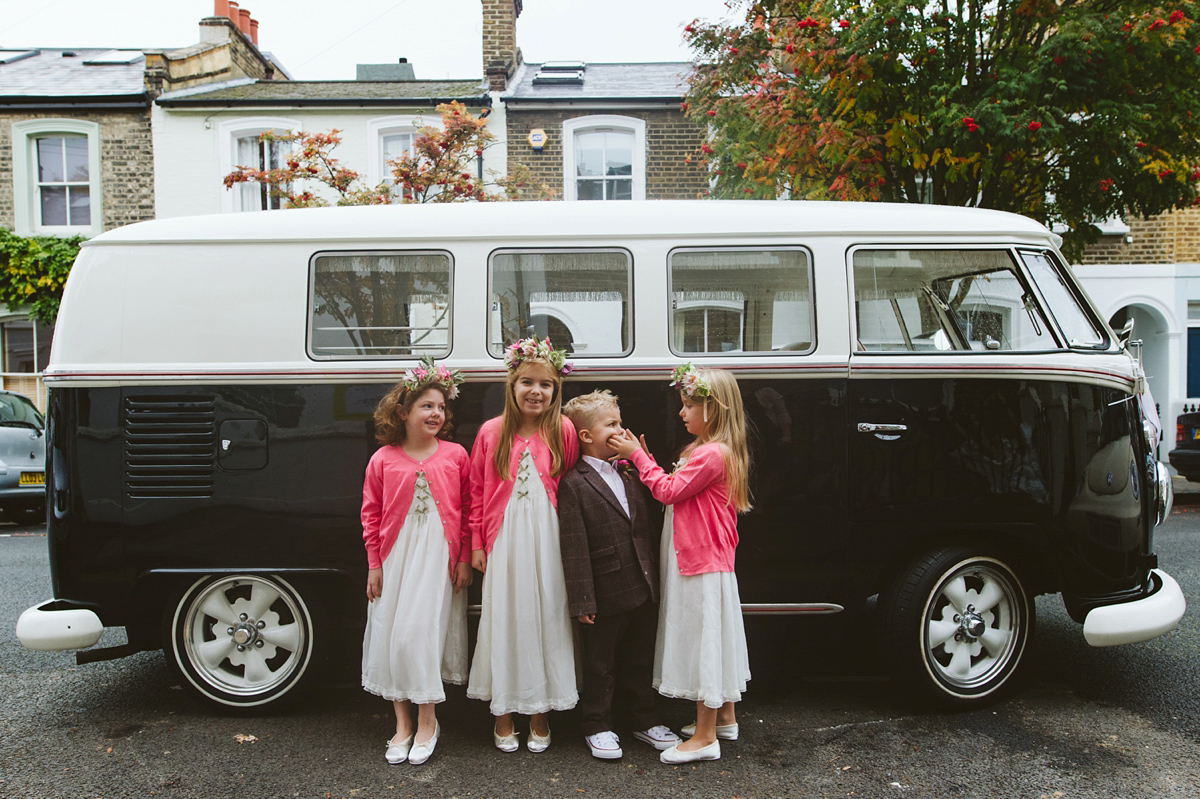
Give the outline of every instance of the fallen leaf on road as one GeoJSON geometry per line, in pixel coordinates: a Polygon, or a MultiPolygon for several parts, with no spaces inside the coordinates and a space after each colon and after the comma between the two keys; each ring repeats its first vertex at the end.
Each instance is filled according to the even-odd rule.
{"type": "Polygon", "coordinates": [[[258,741],[257,737],[251,734],[243,734],[239,733],[234,736],[234,739],[240,743],[251,742],[258,741]]]}

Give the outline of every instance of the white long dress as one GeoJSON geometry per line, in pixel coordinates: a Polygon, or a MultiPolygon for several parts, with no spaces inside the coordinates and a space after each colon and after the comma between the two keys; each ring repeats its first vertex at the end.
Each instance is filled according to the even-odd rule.
{"type": "Polygon", "coordinates": [[[509,713],[532,714],[573,708],[578,700],[572,634],[561,554],[556,512],[526,448],[522,455],[512,494],[505,509],[502,523],[488,560],[482,587],[482,610],[466,696],[490,702],[492,716],[509,713]]]}
{"type": "Polygon", "coordinates": [[[748,655],[736,575],[731,572],[712,572],[689,576],[680,575],[673,541],[674,533],[673,506],[667,506],[660,551],[661,599],[655,651],[653,685],[664,696],[702,702],[709,708],[719,708],[723,703],[739,701],[750,677],[748,655]]]}
{"type": "Polygon", "coordinates": [[[464,684],[467,674],[466,590],[455,593],[449,577],[449,546],[424,473],[418,472],[413,500],[397,539],[383,563],[382,595],[369,605],[363,646],[362,685],[366,691],[393,700],[409,700],[421,704],[445,701],[444,683],[464,684]]]}

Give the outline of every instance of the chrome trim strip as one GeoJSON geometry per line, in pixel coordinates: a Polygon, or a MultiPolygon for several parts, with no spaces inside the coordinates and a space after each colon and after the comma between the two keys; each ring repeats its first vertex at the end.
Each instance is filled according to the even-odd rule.
{"type": "MultiPolygon", "coordinates": [[[[842,612],[845,607],[832,603],[790,603],[768,604],[751,604],[743,603],[741,607],[744,616],[812,615],[828,615],[842,612]]],[[[481,605],[468,605],[467,611],[469,615],[481,615],[481,605]]]]}

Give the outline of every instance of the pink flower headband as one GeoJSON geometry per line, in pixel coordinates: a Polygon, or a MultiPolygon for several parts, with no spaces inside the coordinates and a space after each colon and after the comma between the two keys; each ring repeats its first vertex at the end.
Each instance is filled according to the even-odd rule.
{"type": "Polygon", "coordinates": [[[573,371],[573,364],[566,360],[566,351],[562,349],[554,349],[549,339],[539,340],[536,335],[529,338],[517,340],[506,349],[504,360],[507,368],[510,372],[515,370],[523,361],[543,361],[551,365],[560,377],[565,377],[573,371]]]}
{"type": "Polygon", "coordinates": [[[678,386],[679,390],[691,399],[710,397],[711,389],[708,381],[702,378],[693,365],[689,362],[676,367],[673,371],[670,386],[678,386]]]}
{"type": "Polygon", "coordinates": [[[406,371],[402,376],[401,383],[404,388],[412,392],[432,387],[442,390],[450,400],[456,399],[458,394],[457,386],[466,380],[459,370],[451,370],[444,366],[439,366],[434,363],[432,356],[426,356],[419,365],[406,371]]]}

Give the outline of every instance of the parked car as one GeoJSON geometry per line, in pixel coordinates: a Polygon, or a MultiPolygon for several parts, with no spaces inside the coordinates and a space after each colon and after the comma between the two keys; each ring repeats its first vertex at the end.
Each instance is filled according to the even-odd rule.
{"type": "Polygon", "coordinates": [[[32,402],[23,395],[8,391],[0,391],[0,511],[10,520],[26,524],[45,520],[45,421],[32,402]]]}
{"type": "Polygon", "coordinates": [[[1177,472],[1190,482],[1200,482],[1200,411],[1182,413],[1177,417],[1176,434],[1176,448],[1169,452],[1168,459],[1177,472]]]}

